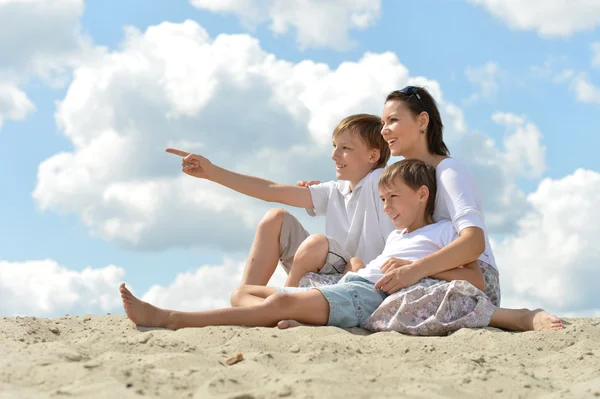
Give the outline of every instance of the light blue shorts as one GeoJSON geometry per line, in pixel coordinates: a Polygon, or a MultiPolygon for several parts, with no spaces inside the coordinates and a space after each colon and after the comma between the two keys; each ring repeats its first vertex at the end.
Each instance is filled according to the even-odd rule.
{"type": "Polygon", "coordinates": [[[328,302],[330,308],[329,313],[328,326],[334,326],[342,328],[358,327],[375,311],[387,296],[387,294],[374,288],[374,284],[352,272],[348,272],[338,283],[332,285],[314,288],[310,287],[288,287],[278,288],[277,291],[289,293],[304,292],[311,289],[316,289],[320,291],[328,302]]]}

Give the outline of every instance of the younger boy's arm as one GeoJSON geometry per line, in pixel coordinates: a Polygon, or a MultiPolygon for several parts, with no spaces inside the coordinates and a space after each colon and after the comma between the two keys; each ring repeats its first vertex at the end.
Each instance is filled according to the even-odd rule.
{"type": "Polygon", "coordinates": [[[309,188],[290,185],[278,184],[268,180],[256,177],[236,173],[212,164],[208,159],[200,155],[187,152],[175,149],[167,148],[167,152],[183,157],[182,164],[182,171],[190,176],[207,179],[243,194],[269,202],[276,202],[287,205],[303,208],[313,208],[313,202],[309,188]]]}
{"type": "Polygon", "coordinates": [[[485,282],[481,270],[476,260],[464,266],[462,266],[432,275],[431,278],[448,281],[459,280],[463,280],[467,281],[477,288],[482,291],[485,289],[485,282]]]}

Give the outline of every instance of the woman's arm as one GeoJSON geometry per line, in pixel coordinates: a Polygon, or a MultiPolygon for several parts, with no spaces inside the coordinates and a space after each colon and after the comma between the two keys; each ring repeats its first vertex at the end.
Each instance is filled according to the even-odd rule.
{"type": "Polygon", "coordinates": [[[442,280],[449,281],[460,280],[464,280],[470,283],[477,288],[482,291],[485,289],[485,281],[482,273],[477,261],[475,261],[466,265],[439,273],[433,275],[430,277],[442,280]]]}
{"type": "Polygon", "coordinates": [[[442,164],[438,165],[438,172],[439,176],[437,189],[441,202],[439,206],[444,207],[441,214],[446,214],[450,219],[455,230],[458,234],[457,238],[446,243],[443,248],[434,253],[414,262],[412,266],[418,267],[419,272],[423,277],[430,276],[468,264],[478,259],[486,248],[483,218],[478,205],[479,196],[476,182],[472,177],[464,165],[455,160],[449,160],[442,164]]]}
{"type": "Polygon", "coordinates": [[[407,267],[415,267],[423,278],[434,275],[466,265],[478,259],[478,258],[485,249],[485,240],[483,230],[476,227],[469,227],[461,231],[458,238],[453,241],[446,246],[434,253],[425,257],[415,261],[407,267]]]}

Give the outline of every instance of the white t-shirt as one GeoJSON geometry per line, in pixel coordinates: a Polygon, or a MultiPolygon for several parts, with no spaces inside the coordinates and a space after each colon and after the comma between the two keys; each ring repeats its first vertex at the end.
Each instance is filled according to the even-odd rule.
{"type": "Polygon", "coordinates": [[[487,230],[484,222],[483,205],[477,182],[464,165],[455,159],[451,158],[446,158],[438,164],[436,169],[437,185],[437,191],[433,219],[437,221],[444,219],[450,220],[458,233],[468,227],[479,227],[484,231],[485,241],[485,250],[478,259],[487,263],[497,269],[495,259],[490,246],[487,230]]]}
{"type": "Polygon", "coordinates": [[[397,258],[412,261],[417,260],[434,253],[456,239],[458,235],[451,222],[447,220],[443,220],[439,222],[427,225],[410,233],[406,233],[406,229],[393,231],[387,239],[383,252],[377,257],[366,265],[365,268],[358,270],[357,274],[375,284],[384,274],[381,270],[382,265],[391,258],[397,258]]]}
{"type": "Polygon", "coordinates": [[[325,234],[336,241],[352,256],[358,256],[366,263],[376,258],[383,250],[387,237],[394,229],[393,223],[383,210],[383,203],[380,198],[378,183],[379,178],[384,169],[379,168],[372,171],[357,184],[353,191],[350,191],[350,181],[331,181],[309,187],[314,208],[306,211],[311,216],[326,216],[325,234]]]}

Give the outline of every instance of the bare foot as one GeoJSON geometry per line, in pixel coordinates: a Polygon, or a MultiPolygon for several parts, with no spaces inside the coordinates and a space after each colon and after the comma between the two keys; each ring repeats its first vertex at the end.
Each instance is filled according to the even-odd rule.
{"type": "Polygon", "coordinates": [[[562,321],[556,316],[547,312],[542,309],[538,309],[530,311],[529,322],[531,327],[530,330],[538,331],[545,330],[560,330],[564,328],[562,321]]]}
{"type": "Polygon", "coordinates": [[[303,326],[309,326],[307,325],[294,320],[281,320],[277,325],[278,328],[281,329],[285,329],[303,326]]]}
{"type": "Polygon", "coordinates": [[[122,283],[119,288],[125,312],[128,318],[134,323],[139,326],[152,327],[163,327],[171,329],[175,329],[172,322],[169,322],[170,312],[156,307],[146,302],[142,301],[136,297],[126,288],[125,283],[122,283]]]}

